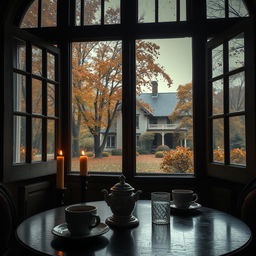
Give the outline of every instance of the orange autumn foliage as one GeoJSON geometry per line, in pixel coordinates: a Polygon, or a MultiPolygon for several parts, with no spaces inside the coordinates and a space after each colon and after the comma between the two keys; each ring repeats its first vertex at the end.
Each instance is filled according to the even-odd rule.
{"type": "Polygon", "coordinates": [[[193,152],[189,150],[189,147],[181,147],[177,146],[175,150],[171,150],[166,152],[164,152],[164,157],[162,162],[160,166],[160,169],[166,172],[171,173],[193,173],[193,152]]]}

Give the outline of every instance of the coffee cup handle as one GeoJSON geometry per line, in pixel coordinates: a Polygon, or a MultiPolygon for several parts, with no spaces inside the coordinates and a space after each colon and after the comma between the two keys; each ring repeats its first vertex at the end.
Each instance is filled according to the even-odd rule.
{"type": "Polygon", "coordinates": [[[100,221],[100,217],[97,215],[93,215],[92,218],[92,222],[89,227],[90,229],[96,227],[98,224],[99,226],[100,221]]]}
{"type": "Polygon", "coordinates": [[[192,202],[196,202],[198,200],[198,196],[195,192],[193,195],[194,199],[192,202]]]}

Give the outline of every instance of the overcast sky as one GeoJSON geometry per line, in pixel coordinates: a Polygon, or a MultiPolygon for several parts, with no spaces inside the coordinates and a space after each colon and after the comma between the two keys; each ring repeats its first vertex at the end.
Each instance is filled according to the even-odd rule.
{"type": "Polygon", "coordinates": [[[155,43],[160,46],[160,55],[158,61],[160,65],[164,66],[165,70],[169,74],[173,81],[171,88],[168,88],[165,81],[158,79],[159,88],[159,92],[175,92],[178,86],[191,82],[192,82],[192,43],[191,38],[182,38],[178,39],[164,39],[144,40],[147,41],[151,41],[155,43]]]}

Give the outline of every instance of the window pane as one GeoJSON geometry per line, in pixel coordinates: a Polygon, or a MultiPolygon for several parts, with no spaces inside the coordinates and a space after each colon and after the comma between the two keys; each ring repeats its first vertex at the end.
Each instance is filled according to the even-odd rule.
{"type": "Polygon", "coordinates": [[[89,172],[95,171],[98,172],[121,172],[122,168],[122,117],[121,110],[122,88],[122,46],[121,41],[101,41],[97,42],[81,42],[72,44],[72,79],[73,77],[72,101],[72,171],[79,171],[79,160],[80,150],[84,149],[90,157],[88,161],[88,168],[89,172]],[[110,156],[106,153],[104,151],[110,152],[110,156]],[[103,158],[100,156],[108,156],[103,158]]]}
{"type": "Polygon", "coordinates": [[[186,21],[187,19],[187,11],[186,0],[180,0],[180,21],[186,21]]]}
{"type": "Polygon", "coordinates": [[[36,75],[42,76],[42,50],[40,48],[33,46],[32,47],[32,73],[36,75]]]}
{"type": "Polygon", "coordinates": [[[155,22],[155,0],[138,0],[138,22],[141,23],[150,23],[155,22]]]}
{"type": "Polygon", "coordinates": [[[101,0],[95,0],[91,1],[92,0],[88,1],[84,1],[84,25],[97,25],[101,24],[101,0]]]}
{"type": "Polygon", "coordinates": [[[218,114],[222,114],[224,110],[223,107],[224,92],[223,83],[223,79],[215,81],[212,84],[212,114],[214,115],[218,114]]]}
{"type": "Polygon", "coordinates": [[[42,159],[42,119],[38,118],[32,118],[32,161],[41,161],[42,159]]]}
{"type": "Polygon", "coordinates": [[[219,162],[224,163],[224,122],[223,118],[219,119],[213,119],[212,123],[213,127],[212,126],[213,134],[213,161],[215,162],[219,162]]]}
{"type": "Polygon", "coordinates": [[[177,20],[176,13],[176,0],[159,0],[159,22],[165,22],[176,21],[177,20]]]}
{"type": "Polygon", "coordinates": [[[42,114],[42,81],[36,79],[32,79],[32,113],[42,114]]]}
{"type": "Polygon", "coordinates": [[[53,80],[55,80],[55,56],[53,54],[47,53],[47,78],[53,80]]]}
{"type": "Polygon", "coordinates": [[[53,27],[57,25],[57,0],[42,0],[42,19],[41,26],[44,27],[53,27]]]}
{"type": "Polygon", "coordinates": [[[136,134],[140,134],[137,150],[138,154],[136,164],[137,173],[193,173],[193,133],[192,128],[193,124],[192,109],[192,59],[191,38],[179,38],[177,39],[136,40],[136,45],[136,94],[137,99],[136,110],[136,115],[139,116],[139,127],[136,127],[136,134]],[[182,164],[178,163],[182,160],[182,164]]]}
{"type": "Polygon", "coordinates": [[[14,73],[13,80],[14,78],[14,111],[25,112],[26,112],[26,76],[20,74],[14,73]]]}
{"type": "Polygon", "coordinates": [[[81,24],[81,0],[76,0],[76,4],[75,17],[75,24],[76,26],[80,26],[81,24]]]}
{"type": "Polygon", "coordinates": [[[120,24],[120,0],[109,0],[107,1],[105,0],[105,7],[104,20],[104,24],[120,24]]]}
{"type": "Polygon", "coordinates": [[[213,49],[212,50],[212,77],[215,77],[223,74],[223,45],[221,45],[217,47],[213,49]]]}
{"type": "Polygon", "coordinates": [[[229,71],[231,71],[233,70],[244,66],[244,34],[239,34],[234,38],[229,41],[229,71]]]}
{"type": "Polygon", "coordinates": [[[245,131],[245,117],[243,116],[238,116],[234,117],[230,117],[229,121],[231,122],[229,123],[230,129],[230,163],[233,164],[237,164],[246,165],[246,152],[245,131]]]}
{"type": "Polygon", "coordinates": [[[23,19],[20,27],[23,28],[29,28],[38,27],[38,0],[34,0],[27,11],[23,19]]]}
{"type": "Polygon", "coordinates": [[[47,160],[53,160],[55,156],[55,121],[53,120],[47,120],[47,160]]]}
{"type": "Polygon", "coordinates": [[[21,70],[26,70],[26,42],[22,40],[18,39],[14,39],[15,46],[16,52],[16,54],[14,60],[14,67],[21,70]]]}
{"type": "Polygon", "coordinates": [[[242,73],[239,73],[229,77],[229,112],[233,112],[242,111],[245,109],[245,79],[244,72],[240,72],[242,73]]]}
{"type": "Polygon", "coordinates": [[[47,115],[50,116],[55,116],[55,85],[51,84],[48,83],[47,86],[47,115]]]}
{"type": "Polygon", "coordinates": [[[225,0],[207,0],[207,18],[210,19],[221,18],[225,18],[225,0]]]}
{"type": "Polygon", "coordinates": [[[245,17],[249,16],[248,10],[247,10],[245,5],[243,1],[241,0],[229,0],[229,17],[245,17]]]}
{"type": "Polygon", "coordinates": [[[20,116],[14,116],[14,135],[13,140],[14,144],[13,145],[13,162],[16,163],[24,163],[26,160],[26,117],[20,116]]]}

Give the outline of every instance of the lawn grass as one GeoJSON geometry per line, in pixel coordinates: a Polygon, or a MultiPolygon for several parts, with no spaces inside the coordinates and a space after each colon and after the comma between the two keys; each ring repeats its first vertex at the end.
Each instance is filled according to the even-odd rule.
{"type": "MultiPolygon", "coordinates": [[[[122,156],[108,156],[110,157],[96,158],[92,157],[88,159],[88,169],[90,173],[90,171],[97,172],[122,172],[122,156]]],[[[137,172],[140,173],[162,173],[164,172],[160,170],[160,163],[162,162],[162,158],[156,158],[153,154],[151,155],[140,155],[136,157],[137,168],[137,172]]],[[[73,158],[72,161],[72,171],[79,171],[79,158],[73,158]]]]}

